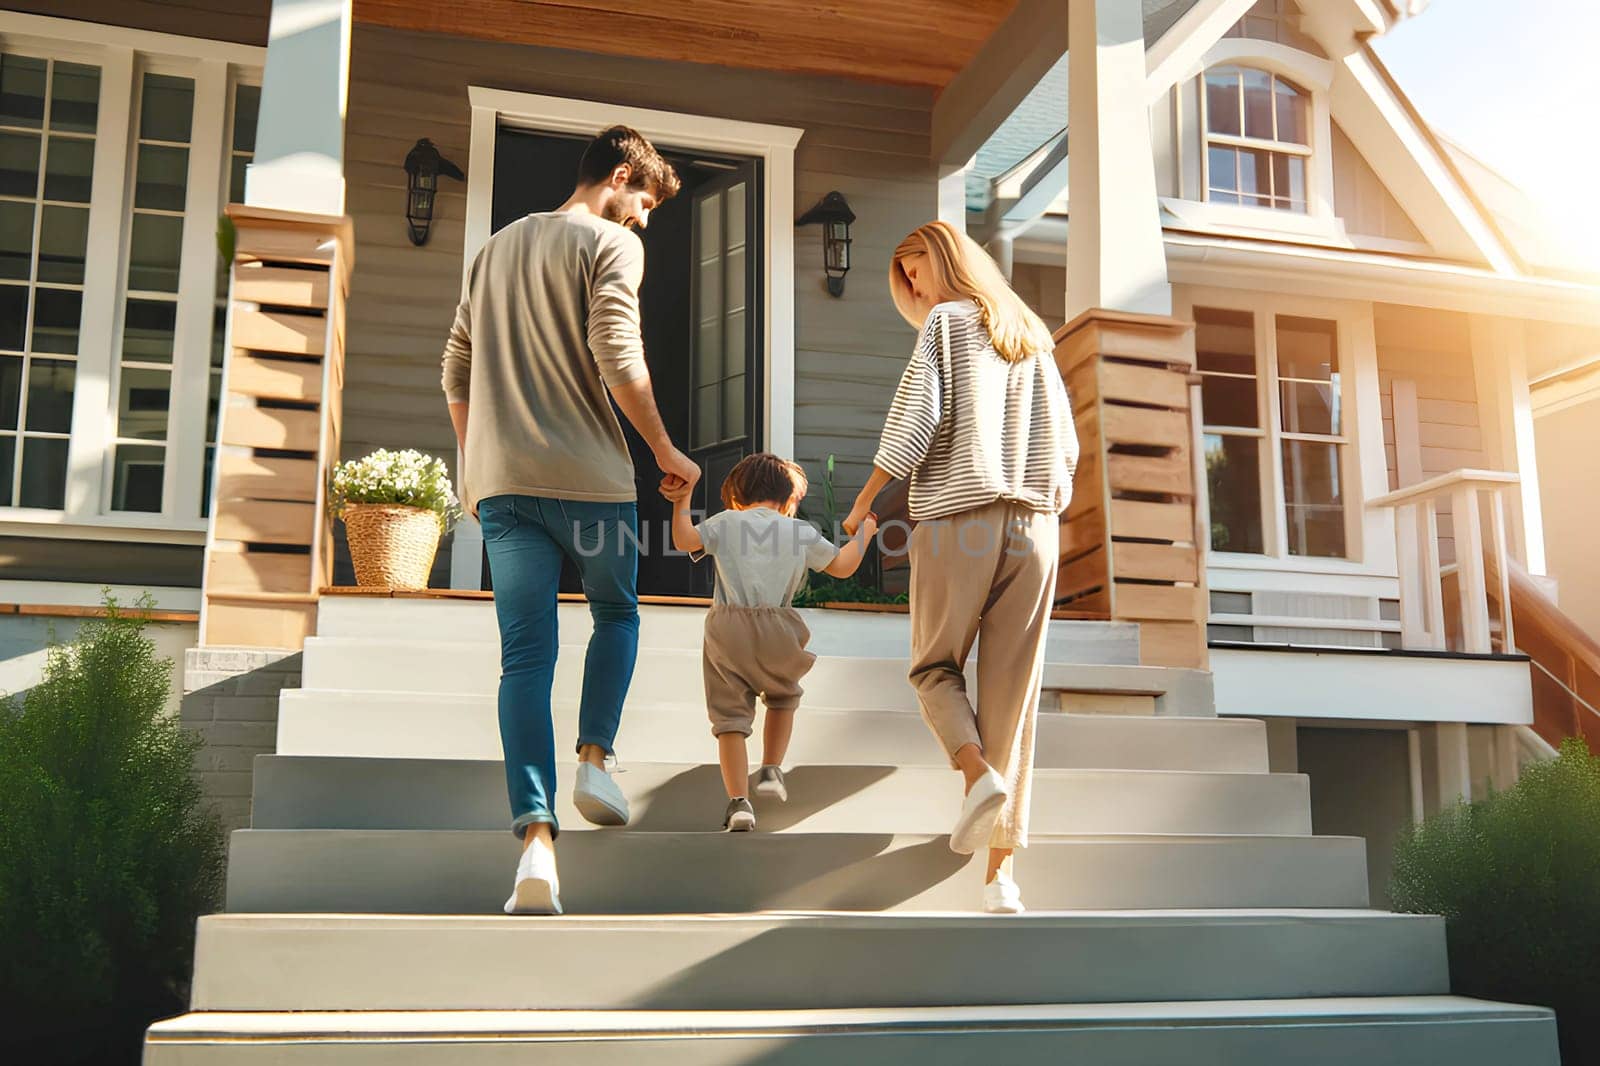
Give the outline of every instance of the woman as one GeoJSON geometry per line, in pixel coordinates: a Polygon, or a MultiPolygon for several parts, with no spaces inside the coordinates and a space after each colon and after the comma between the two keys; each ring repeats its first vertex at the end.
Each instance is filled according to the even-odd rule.
{"type": "Polygon", "coordinates": [[[992,260],[977,244],[942,221],[921,226],[895,249],[889,282],[896,308],[921,333],[886,420],[873,471],[843,526],[852,536],[879,491],[893,478],[909,478],[909,515],[919,523],[911,534],[911,681],[928,724],[965,780],[966,795],[949,843],[953,850],[968,855],[987,842],[989,849],[983,910],[1014,914],[1024,910],[1012,870],[1013,849],[1026,846],[1033,745],[1047,630],[1058,560],[1058,517],[1067,505],[1078,449],[1069,403],[1053,358],[1050,332],[1008,285],[992,260]],[[963,669],[975,638],[981,637],[976,710],[968,699],[963,669]]]}

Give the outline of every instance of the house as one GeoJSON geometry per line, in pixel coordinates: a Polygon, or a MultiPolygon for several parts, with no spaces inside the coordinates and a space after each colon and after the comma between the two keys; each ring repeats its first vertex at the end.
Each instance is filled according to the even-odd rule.
{"type": "MultiPolygon", "coordinates": [[[[1571,732],[1595,736],[1600,650],[1557,606],[1583,525],[1547,523],[1585,483],[1583,464],[1547,465],[1544,428],[1583,401],[1600,338],[1600,277],[1545,258],[1514,188],[1427,126],[1384,70],[1369,41],[1423,5],[1355,0],[934,0],[821,7],[697,0],[639,11],[501,0],[192,0],[178,4],[13,0],[0,26],[0,458],[4,641],[34,651],[42,616],[92,611],[102,585],[151,592],[185,654],[182,714],[208,736],[203,778],[234,825],[228,913],[203,923],[192,1014],[152,1030],[149,1062],[398,1040],[392,1061],[428,1061],[433,1040],[487,1055],[504,1039],[576,1056],[611,1038],[703,1063],[706,1032],[737,1062],[836,1032],[850,1057],[931,1055],[934,1038],[1006,1040],[1019,1061],[1043,1048],[1161,1056],[1174,1038],[1228,1061],[1351,1057],[1380,1032],[1395,1061],[1553,1062],[1549,1014],[1446,998],[1441,922],[1381,913],[1390,842],[1408,821],[1514,776],[1571,732]],[[661,681],[638,694],[636,795],[650,792],[657,821],[630,834],[570,833],[575,909],[614,915],[676,913],[680,925],[614,916],[539,928],[478,920],[507,845],[484,788],[498,750],[485,700],[496,666],[481,547],[469,522],[440,551],[433,597],[353,597],[340,538],[320,510],[331,464],[385,445],[455,453],[438,385],[438,355],[471,253],[502,223],[565,197],[578,137],[620,120],[672,151],[686,190],[647,230],[646,339],[665,419],[711,476],[757,446],[859,485],[912,336],[887,299],[887,256],[906,231],[935,216],[968,228],[1054,326],[1086,453],[1068,520],[1046,686],[1061,701],[1040,756],[1052,783],[1050,840],[1029,851],[1040,908],[1133,910],[1127,921],[1045,914],[997,935],[1029,965],[984,1008],[950,971],[976,926],[919,913],[785,919],[772,911],[959,909],[964,875],[928,847],[936,791],[900,676],[903,618],[820,611],[815,780],[831,801],[758,841],[760,872],[729,877],[724,839],[688,830],[681,798],[695,787],[693,607],[647,605],[646,648],[661,681]],[[581,961],[583,935],[611,938],[631,970],[624,987],[579,967],[569,988],[506,993],[485,983],[543,952],[581,961]],[[404,159],[424,137],[465,174],[440,180],[424,244],[414,242],[404,159]],[[855,213],[841,294],[825,284],[823,230],[795,220],[836,191],[855,213]],[[764,942],[800,952],[790,980],[720,981],[716,963],[759,959],[764,942]],[[833,765],[861,729],[876,765],[833,765]],[[1095,959],[1098,989],[1060,960],[1095,959]],[[223,209],[235,268],[217,250],[223,209]]],[[[643,592],[675,600],[705,594],[704,576],[657,550],[640,567],[643,592]]]]}

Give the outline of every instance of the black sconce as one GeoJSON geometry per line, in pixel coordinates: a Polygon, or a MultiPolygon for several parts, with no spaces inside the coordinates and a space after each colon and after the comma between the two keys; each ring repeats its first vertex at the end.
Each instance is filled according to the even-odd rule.
{"type": "Polygon", "coordinates": [[[828,293],[835,297],[843,296],[844,279],[850,268],[850,226],[857,218],[840,192],[832,191],[798,219],[796,224],[802,226],[820,222],[823,227],[824,266],[828,293]]]}
{"type": "Polygon", "coordinates": [[[438,180],[441,175],[463,181],[465,176],[457,165],[444,158],[428,138],[418,140],[406,156],[404,167],[408,177],[408,197],[406,215],[409,226],[411,242],[417,246],[423,245],[427,239],[434,211],[438,180]]]}

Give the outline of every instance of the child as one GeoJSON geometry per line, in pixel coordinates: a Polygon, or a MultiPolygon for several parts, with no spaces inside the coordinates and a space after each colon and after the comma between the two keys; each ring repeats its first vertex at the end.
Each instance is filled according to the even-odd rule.
{"type": "Polygon", "coordinates": [[[806,648],[810,633],[798,612],[789,606],[808,568],[841,578],[854,574],[876,529],[876,517],[869,515],[848,545],[838,549],[812,526],[793,517],[808,484],[801,466],[770,453],[757,453],[740,460],[720,487],[725,510],[694,526],[689,515],[689,488],[661,491],[674,503],[672,531],[674,547],[695,557],[711,555],[716,573],[714,600],[705,621],[703,666],[708,712],[718,744],[722,777],[729,799],[723,828],[745,832],[755,827],[755,812],[747,796],[749,774],[746,741],[753,728],[755,696],[760,695],[766,707],[763,734],[763,758],[756,786],[756,794],[785,802],[788,794],[780,766],[786,752],[802,690],[799,683],[816,659],[806,648]]]}

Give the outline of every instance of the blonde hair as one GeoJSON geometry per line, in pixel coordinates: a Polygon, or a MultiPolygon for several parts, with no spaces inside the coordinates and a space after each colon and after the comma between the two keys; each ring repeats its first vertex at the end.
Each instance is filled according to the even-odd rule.
{"type": "Polygon", "coordinates": [[[920,329],[924,325],[910,281],[903,269],[903,259],[919,255],[926,256],[929,287],[940,301],[967,298],[975,303],[997,353],[1008,362],[1019,362],[1036,353],[1052,351],[1054,343],[1051,334],[1037,314],[1011,289],[997,265],[979,244],[944,221],[934,221],[917,228],[901,242],[892,255],[889,280],[893,303],[909,324],[920,329]]]}

